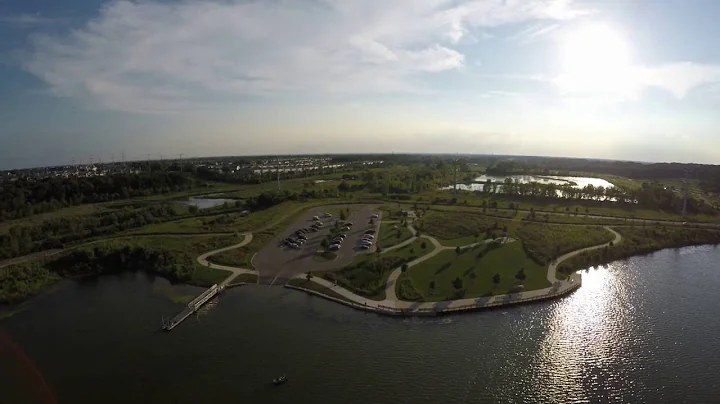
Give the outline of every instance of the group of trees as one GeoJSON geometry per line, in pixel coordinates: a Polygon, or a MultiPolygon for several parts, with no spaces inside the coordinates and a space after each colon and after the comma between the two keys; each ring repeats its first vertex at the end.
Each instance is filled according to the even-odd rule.
{"type": "Polygon", "coordinates": [[[50,212],[64,207],[89,203],[103,202],[161,193],[174,192],[191,188],[197,184],[191,179],[176,172],[155,172],[136,174],[121,174],[82,178],[75,177],[65,178],[52,177],[39,180],[31,178],[21,178],[17,180],[0,183],[0,221],[15,219],[30,216],[34,214],[50,212]]]}
{"type": "Polygon", "coordinates": [[[159,204],[138,208],[125,207],[121,209],[96,215],[58,217],[46,220],[36,225],[20,225],[11,227],[7,234],[0,234],[0,259],[10,258],[38,251],[54,248],[62,248],[65,244],[84,239],[104,235],[109,235],[121,231],[167,220],[177,217],[175,209],[170,204],[159,204]]]}
{"type": "MultiPolygon", "coordinates": [[[[592,202],[614,202],[621,205],[628,205],[651,209],[657,209],[667,211],[678,212],[682,209],[683,199],[682,194],[661,185],[646,182],[639,188],[607,187],[596,187],[590,184],[581,189],[571,185],[543,184],[536,182],[522,183],[515,179],[507,178],[501,183],[487,180],[481,191],[474,191],[478,194],[501,194],[524,199],[541,198],[550,198],[562,200],[580,200],[592,202]]],[[[689,213],[713,213],[713,208],[694,198],[688,196],[687,208],[689,213]]]]}
{"type": "Polygon", "coordinates": [[[113,245],[103,245],[90,248],[84,248],[76,250],[59,258],[44,264],[33,262],[11,266],[0,270],[0,304],[20,302],[46,285],[56,280],[61,276],[74,276],[120,272],[128,269],[141,270],[160,275],[173,281],[180,282],[189,281],[194,270],[194,261],[189,254],[152,248],[147,246],[136,247],[113,245]]]}

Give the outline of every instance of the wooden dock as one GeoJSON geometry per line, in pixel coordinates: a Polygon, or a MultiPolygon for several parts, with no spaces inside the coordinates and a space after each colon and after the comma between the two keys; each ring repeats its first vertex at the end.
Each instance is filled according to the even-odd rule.
{"type": "Polygon", "coordinates": [[[186,308],[180,313],[174,317],[167,323],[163,322],[163,331],[170,331],[173,329],[195,312],[212,298],[224,290],[224,286],[219,286],[215,284],[207,290],[187,304],[186,308]]]}

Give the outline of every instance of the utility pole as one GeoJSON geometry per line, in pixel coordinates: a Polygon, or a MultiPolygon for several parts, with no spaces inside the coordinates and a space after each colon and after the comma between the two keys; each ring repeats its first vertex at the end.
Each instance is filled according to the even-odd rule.
{"type": "Polygon", "coordinates": [[[458,160],[457,158],[453,160],[453,199],[456,199],[457,193],[457,164],[458,160]]]}
{"type": "Polygon", "coordinates": [[[276,166],[277,182],[278,192],[280,189],[280,181],[279,164],[279,158],[280,157],[276,156],[276,166]]]}
{"type": "Polygon", "coordinates": [[[183,154],[181,154],[179,155],[180,159],[180,170],[182,174],[183,172],[183,165],[182,160],[183,154]]]}

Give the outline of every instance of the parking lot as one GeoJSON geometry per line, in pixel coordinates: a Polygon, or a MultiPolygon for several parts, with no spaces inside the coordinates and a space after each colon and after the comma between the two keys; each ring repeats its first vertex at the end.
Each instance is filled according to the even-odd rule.
{"type": "Polygon", "coordinates": [[[339,269],[351,263],[357,254],[374,253],[376,248],[375,242],[369,250],[359,249],[359,241],[364,232],[371,228],[378,232],[382,213],[377,209],[378,205],[361,205],[353,204],[327,206],[311,209],[304,213],[302,217],[277,236],[259,251],[252,261],[253,265],[260,273],[260,283],[267,284],[281,285],[295,275],[315,270],[322,270],[339,269]],[[323,217],[325,211],[350,207],[351,212],[346,220],[353,223],[349,231],[345,232],[347,236],[338,250],[334,251],[338,256],[333,260],[325,260],[316,252],[321,249],[321,241],[328,234],[335,221],[340,219],[336,213],[330,218],[323,217]],[[296,249],[283,245],[283,241],[288,237],[295,237],[295,231],[302,228],[310,228],[315,221],[313,216],[318,216],[323,223],[323,227],[318,232],[306,232],[307,242],[296,249]],[[379,215],[373,226],[369,225],[370,216],[374,214],[379,215]]]}

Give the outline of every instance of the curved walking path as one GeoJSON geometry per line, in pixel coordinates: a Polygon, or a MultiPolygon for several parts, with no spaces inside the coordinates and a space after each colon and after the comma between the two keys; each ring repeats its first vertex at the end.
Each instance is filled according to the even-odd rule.
{"type": "MultiPolygon", "coordinates": [[[[606,247],[610,243],[604,243],[599,245],[579,249],[559,257],[548,266],[547,279],[551,283],[550,287],[524,292],[436,302],[415,302],[399,300],[395,292],[395,285],[402,271],[401,267],[396,269],[390,274],[386,287],[386,298],[381,301],[370,300],[321,278],[313,277],[312,281],[332,290],[346,299],[357,307],[385,314],[402,315],[426,315],[499,306],[549,298],[563,295],[581,286],[581,275],[577,273],[570,275],[565,281],[561,281],[556,278],[556,271],[559,264],[575,256],[584,252],[606,247]]],[[[452,249],[456,247],[443,246],[434,237],[426,236],[436,247],[432,252],[409,263],[407,267],[411,267],[436,255],[443,251],[452,249]]],[[[622,236],[608,226],[603,227],[614,234],[613,246],[622,241],[622,236]]],[[[460,247],[465,248],[494,241],[490,239],[484,241],[460,247]]],[[[415,233],[411,225],[407,225],[410,229],[415,233]]],[[[506,242],[516,241],[509,238],[506,242]]]]}
{"type": "Polygon", "coordinates": [[[210,268],[219,269],[231,272],[231,274],[217,286],[224,287],[233,279],[238,275],[246,273],[258,275],[258,271],[216,264],[211,264],[207,259],[208,257],[226,251],[242,247],[250,243],[253,237],[251,233],[246,233],[243,241],[237,244],[211,251],[198,256],[197,261],[199,264],[210,268]]]}
{"type": "MultiPolygon", "coordinates": [[[[551,263],[548,268],[547,278],[550,283],[553,284],[559,280],[556,277],[556,270],[559,264],[575,256],[585,252],[595,250],[609,245],[609,243],[602,243],[604,244],[589,247],[570,252],[558,258],[551,263]]],[[[615,238],[612,242],[614,246],[622,241],[622,236],[617,232],[608,226],[604,226],[604,228],[614,234],[615,238]]]]}

